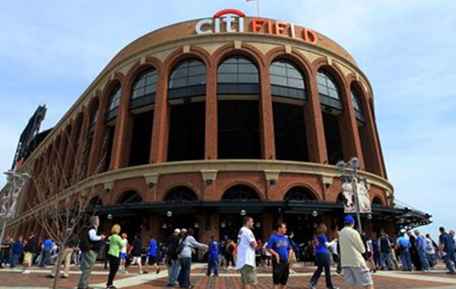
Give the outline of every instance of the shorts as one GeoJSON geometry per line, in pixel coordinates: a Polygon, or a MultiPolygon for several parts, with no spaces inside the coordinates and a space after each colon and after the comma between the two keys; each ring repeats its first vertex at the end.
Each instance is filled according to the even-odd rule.
{"type": "Polygon", "coordinates": [[[282,263],[277,263],[274,261],[272,266],[273,280],[273,284],[276,285],[287,285],[288,280],[289,276],[289,263],[285,263],[281,262],[282,263]]]}
{"type": "Polygon", "coordinates": [[[368,268],[356,267],[343,267],[342,275],[343,275],[345,282],[352,286],[366,286],[373,285],[373,281],[370,273],[368,268]]]}
{"type": "Polygon", "coordinates": [[[131,264],[142,264],[142,258],[139,256],[134,256],[132,260],[131,264]]]}
{"type": "Polygon", "coordinates": [[[242,284],[249,284],[253,285],[257,284],[257,280],[256,271],[255,267],[254,267],[250,265],[244,265],[240,270],[241,276],[241,280],[242,284]]]}
{"type": "Polygon", "coordinates": [[[121,252],[119,258],[120,256],[120,259],[125,261],[129,258],[128,257],[127,253],[121,252]]]}
{"type": "Polygon", "coordinates": [[[23,263],[26,264],[31,264],[33,259],[33,254],[30,252],[25,252],[24,255],[23,263]]]}
{"type": "Polygon", "coordinates": [[[149,265],[153,265],[158,263],[158,259],[157,256],[148,256],[148,263],[149,265]]]}

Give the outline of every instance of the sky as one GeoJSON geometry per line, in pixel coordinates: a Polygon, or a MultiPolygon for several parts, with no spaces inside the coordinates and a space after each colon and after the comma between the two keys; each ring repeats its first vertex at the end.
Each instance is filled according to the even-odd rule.
{"type": "MultiPolygon", "coordinates": [[[[330,37],[348,50],[368,77],[373,86],[378,127],[389,178],[394,186],[397,199],[432,214],[434,224],[423,229],[433,233],[439,225],[456,228],[454,168],[456,161],[456,87],[456,38],[454,34],[456,26],[456,0],[377,0],[373,1],[357,0],[260,0],[261,16],[285,20],[311,28],[330,37]]],[[[49,109],[42,128],[51,127],[59,120],[115,54],[130,42],[150,31],[179,21],[212,16],[215,12],[224,8],[238,8],[250,15],[256,14],[255,2],[240,0],[207,0],[127,1],[107,0],[90,1],[86,0],[70,1],[52,0],[32,1],[17,0],[3,2],[0,11],[0,123],[0,170],[6,171],[10,168],[19,136],[36,107],[45,103],[49,109]]],[[[0,178],[0,186],[6,183],[3,174],[0,178]]]]}

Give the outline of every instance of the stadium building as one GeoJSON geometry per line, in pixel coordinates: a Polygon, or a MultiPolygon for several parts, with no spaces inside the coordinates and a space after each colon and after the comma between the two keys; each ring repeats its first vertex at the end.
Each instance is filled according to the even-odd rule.
{"type": "MultiPolygon", "coordinates": [[[[176,227],[193,227],[199,239],[206,240],[212,235],[235,237],[241,224],[241,217],[247,214],[254,217],[257,237],[267,237],[277,220],[285,220],[297,239],[304,241],[310,238],[317,223],[325,222],[332,231],[339,227],[344,211],[340,174],[335,165],[340,160],[359,159],[361,177],[366,179],[372,213],[363,215],[363,226],[370,231],[386,230],[393,232],[401,226],[429,223],[429,215],[395,205],[393,186],[388,180],[375,118],[374,95],[370,82],[351,55],[333,40],[308,28],[282,21],[247,16],[239,10],[230,9],[217,12],[213,17],[174,24],[149,33],[132,42],[116,55],[53,128],[45,134],[21,162],[20,170],[32,171],[32,177],[46,166],[56,166],[57,159],[63,159],[64,174],[72,181],[63,184],[58,196],[50,196],[49,202],[83,193],[94,194],[91,203],[101,215],[104,231],[113,223],[120,223],[128,233],[164,238],[176,227]],[[68,140],[77,146],[75,151],[69,151],[68,140]]],[[[45,209],[45,205],[34,203],[35,186],[31,182],[22,192],[17,218],[9,223],[8,231],[23,235],[40,230],[40,224],[33,217],[34,212],[45,209]]]]}

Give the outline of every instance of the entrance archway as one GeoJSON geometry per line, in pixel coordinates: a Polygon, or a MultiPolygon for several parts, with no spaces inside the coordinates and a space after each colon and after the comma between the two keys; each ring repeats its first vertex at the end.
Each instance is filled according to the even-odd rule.
{"type": "Polygon", "coordinates": [[[167,238],[177,228],[181,229],[183,228],[187,229],[191,227],[194,231],[194,236],[198,238],[200,230],[200,225],[196,217],[193,213],[191,204],[199,201],[197,194],[190,188],[185,186],[178,186],[169,190],[166,194],[163,200],[165,204],[165,206],[170,207],[162,217],[161,228],[161,234],[162,238],[167,238]]]}
{"type": "MultiPolygon", "coordinates": [[[[312,249],[311,242],[314,232],[315,225],[320,221],[320,217],[312,214],[313,210],[305,211],[297,211],[292,209],[285,212],[283,216],[283,221],[287,224],[289,235],[293,235],[293,239],[300,249],[299,258],[305,260],[309,260],[312,256],[311,251],[312,249]]],[[[318,200],[314,192],[303,186],[297,186],[289,189],[284,196],[284,201],[288,203],[291,207],[293,203],[300,206],[306,203],[314,203],[318,200]]]]}
{"type": "MultiPolygon", "coordinates": [[[[143,225],[145,217],[145,214],[141,211],[136,211],[135,209],[134,213],[129,213],[117,216],[115,215],[112,216],[112,223],[121,225],[122,233],[127,233],[129,241],[133,240],[134,236],[141,233],[143,229],[143,225]]],[[[135,191],[131,190],[125,192],[121,194],[116,203],[117,206],[122,206],[129,207],[135,204],[139,204],[143,202],[143,198],[135,191]]]]}
{"type": "Polygon", "coordinates": [[[246,185],[234,185],[225,191],[222,197],[221,201],[228,204],[231,203],[238,205],[233,210],[233,208],[226,212],[221,212],[219,221],[220,231],[220,240],[234,240],[236,243],[239,230],[243,225],[243,221],[245,214],[253,217],[255,222],[254,233],[257,238],[258,239],[262,238],[262,226],[263,216],[254,211],[250,212],[249,213],[248,204],[254,202],[258,202],[261,200],[259,194],[252,188],[246,185]],[[245,203],[246,207],[242,207],[245,203]]]}

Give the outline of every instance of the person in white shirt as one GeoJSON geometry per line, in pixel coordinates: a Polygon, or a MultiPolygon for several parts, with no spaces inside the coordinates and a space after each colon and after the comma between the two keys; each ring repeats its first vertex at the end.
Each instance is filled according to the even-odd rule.
{"type": "Polygon", "coordinates": [[[237,252],[236,269],[240,270],[242,287],[244,289],[249,289],[256,285],[257,281],[256,272],[256,266],[255,251],[257,244],[255,237],[251,229],[254,227],[254,221],[252,217],[246,216],[244,219],[244,226],[240,230],[238,234],[238,243],[237,252]]]}
{"type": "Polygon", "coordinates": [[[348,215],[344,219],[345,227],[339,232],[339,239],[341,263],[344,280],[347,283],[351,286],[362,286],[366,289],[374,289],[373,281],[367,265],[362,254],[365,254],[366,250],[365,246],[359,233],[354,228],[353,229],[355,222],[352,216],[348,215]]]}

